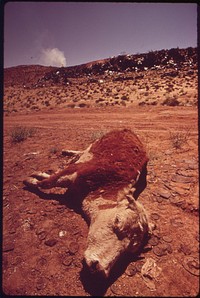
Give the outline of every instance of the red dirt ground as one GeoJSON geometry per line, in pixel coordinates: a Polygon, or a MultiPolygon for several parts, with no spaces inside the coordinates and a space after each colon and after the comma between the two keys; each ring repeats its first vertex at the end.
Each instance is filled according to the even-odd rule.
{"type": "Polygon", "coordinates": [[[195,296],[199,291],[199,264],[198,173],[198,144],[197,107],[134,106],[129,108],[119,107],[73,109],[42,111],[27,113],[4,115],[3,198],[3,292],[12,295],[59,295],[68,296],[75,295],[86,296],[95,295],[118,296],[153,296],[157,297],[168,296],[195,296]],[[153,235],[138,258],[124,257],[119,263],[110,279],[106,282],[95,280],[87,275],[82,264],[83,253],[85,249],[88,230],[87,224],[80,213],[73,208],[73,202],[69,202],[65,199],[63,190],[55,189],[44,192],[30,192],[24,188],[22,181],[34,171],[52,171],[63,168],[69,160],[60,153],[62,149],[83,150],[98,137],[115,128],[130,128],[138,135],[145,147],[149,157],[147,181],[147,187],[138,198],[148,211],[150,218],[156,225],[153,235]],[[11,131],[18,125],[36,129],[34,135],[17,144],[11,142],[11,131]],[[158,276],[146,282],[141,273],[141,267],[149,258],[153,258],[161,270],[158,276]]]}

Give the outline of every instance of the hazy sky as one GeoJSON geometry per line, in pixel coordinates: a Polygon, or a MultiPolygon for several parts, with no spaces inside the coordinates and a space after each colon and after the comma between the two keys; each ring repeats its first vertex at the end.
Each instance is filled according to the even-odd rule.
{"type": "Polygon", "coordinates": [[[197,4],[193,3],[127,3],[91,2],[8,2],[4,8],[4,67],[32,64],[59,66],[67,66],[76,65],[99,59],[118,55],[122,53],[130,54],[143,53],[153,50],[176,48],[197,47],[197,4]]]}

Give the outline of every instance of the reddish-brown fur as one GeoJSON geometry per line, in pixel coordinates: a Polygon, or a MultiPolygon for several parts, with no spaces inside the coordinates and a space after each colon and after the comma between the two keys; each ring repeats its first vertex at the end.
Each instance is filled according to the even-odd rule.
{"type": "Polygon", "coordinates": [[[72,173],[77,172],[77,178],[73,184],[73,189],[82,189],[88,191],[94,190],[101,186],[109,184],[109,185],[116,184],[121,185],[129,183],[132,180],[136,180],[139,170],[141,173],[148,160],[142,144],[136,135],[131,130],[125,129],[123,130],[114,130],[105,135],[94,143],[90,149],[90,152],[93,153],[93,157],[90,161],[71,164],[65,169],[47,179],[39,182],[37,186],[45,187],[45,185],[51,185],[53,181],[58,179],[59,177],[72,174],[72,173]]]}

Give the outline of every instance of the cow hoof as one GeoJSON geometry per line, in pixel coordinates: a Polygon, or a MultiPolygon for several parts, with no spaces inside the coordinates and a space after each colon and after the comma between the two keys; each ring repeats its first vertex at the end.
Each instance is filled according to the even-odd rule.
{"type": "Polygon", "coordinates": [[[35,178],[40,181],[46,179],[50,177],[50,175],[44,172],[35,172],[31,174],[31,177],[35,178]]]}
{"type": "Polygon", "coordinates": [[[23,183],[24,185],[30,188],[37,188],[37,186],[38,180],[34,178],[29,178],[23,181],[23,183]]]}

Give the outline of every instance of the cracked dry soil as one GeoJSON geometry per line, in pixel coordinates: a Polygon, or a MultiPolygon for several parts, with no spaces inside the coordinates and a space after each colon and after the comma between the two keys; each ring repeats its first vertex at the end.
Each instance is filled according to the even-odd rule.
{"type": "Polygon", "coordinates": [[[193,296],[199,293],[199,265],[198,170],[198,144],[197,109],[192,107],[134,107],[128,109],[111,107],[103,109],[93,108],[61,111],[37,112],[31,114],[9,115],[4,115],[3,190],[3,252],[2,256],[3,292],[10,295],[56,295],[71,296],[75,295],[86,296],[96,295],[117,296],[193,296]],[[24,188],[22,181],[34,171],[42,170],[51,172],[63,167],[69,162],[69,158],[62,155],[61,149],[83,150],[93,141],[104,133],[117,128],[129,128],[136,132],[146,148],[149,157],[147,181],[147,187],[137,199],[142,202],[149,214],[151,220],[156,226],[152,236],[138,256],[133,257],[125,256],[119,261],[109,280],[103,281],[89,276],[82,264],[83,253],[86,247],[88,227],[74,202],[69,202],[65,199],[64,190],[54,189],[44,192],[30,192],[24,188]],[[19,143],[11,143],[11,130],[17,125],[36,128],[33,136],[19,143]],[[154,269],[150,267],[145,277],[141,273],[149,261],[155,264],[154,269]],[[174,137],[183,136],[180,148],[176,148],[174,137]],[[184,139],[189,128],[191,133],[184,139]]]}

